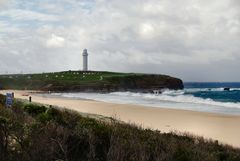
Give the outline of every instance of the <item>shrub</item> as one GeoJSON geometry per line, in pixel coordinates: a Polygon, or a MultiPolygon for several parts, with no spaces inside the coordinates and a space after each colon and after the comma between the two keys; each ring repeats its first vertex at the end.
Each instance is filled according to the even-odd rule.
{"type": "Polygon", "coordinates": [[[5,106],[6,97],[5,96],[0,94],[0,109],[3,108],[4,104],[5,106]]]}
{"type": "MultiPolygon", "coordinates": [[[[0,161],[10,161],[14,160],[23,161],[46,161],[51,160],[80,161],[143,161],[233,161],[240,161],[240,149],[233,148],[229,146],[220,145],[218,142],[204,139],[200,137],[190,136],[185,134],[167,133],[163,133],[149,129],[143,129],[133,125],[121,123],[115,120],[112,122],[106,122],[95,119],[84,117],[75,112],[66,110],[61,110],[54,108],[48,108],[44,106],[31,104],[26,105],[16,102],[12,108],[4,108],[0,109],[0,161]]],[[[0,105],[3,98],[0,97],[0,105]]]]}
{"type": "Polygon", "coordinates": [[[41,105],[32,104],[28,104],[24,106],[24,110],[25,110],[30,114],[34,116],[36,116],[40,114],[45,113],[47,109],[45,106],[41,105]]]}

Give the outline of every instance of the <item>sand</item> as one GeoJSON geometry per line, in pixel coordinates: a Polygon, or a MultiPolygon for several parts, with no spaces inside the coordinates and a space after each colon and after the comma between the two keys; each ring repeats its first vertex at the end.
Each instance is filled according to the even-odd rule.
{"type": "MultiPolygon", "coordinates": [[[[235,147],[240,147],[240,116],[225,115],[221,114],[216,114],[183,110],[177,110],[160,108],[152,107],[146,107],[137,105],[117,104],[109,103],[87,100],[80,100],[60,98],[53,98],[38,96],[32,94],[32,101],[39,103],[62,107],[74,110],[85,113],[96,114],[115,118],[128,123],[134,123],[141,126],[145,128],[157,129],[163,132],[172,132],[170,131],[186,132],[195,135],[202,136],[208,139],[218,140],[220,143],[227,144],[231,145],[235,147]]],[[[28,96],[22,96],[31,91],[16,91],[10,90],[10,92],[15,92],[15,98],[28,99],[28,96]]],[[[0,93],[4,94],[8,91],[0,91],[0,93]]]]}

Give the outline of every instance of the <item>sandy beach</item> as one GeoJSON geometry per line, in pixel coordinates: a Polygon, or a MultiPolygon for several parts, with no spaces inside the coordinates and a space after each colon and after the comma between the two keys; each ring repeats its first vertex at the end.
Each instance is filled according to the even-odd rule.
{"type": "MultiPolygon", "coordinates": [[[[157,129],[164,132],[177,131],[181,132],[185,132],[196,135],[211,139],[218,140],[222,143],[231,145],[236,147],[240,147],[240,116],[235,116],[209,113],[180,110],[165,109],[133,105],[117,104],[109,103],[87,100],[79,100],[59,98],[53,98],[38,96],[31,94],[33,102],[41,103],[56,106],[62,107],[85,113],[104,115],[103,116],[113,117],[125,122],[132,123],[143,126],[144,128],[148,128],[157,129]]],[[[10,90],[8,91],[1,91],[2,95],[8,92],[15,92],[15,98],[28,99],[28,96],[23,96],[31,91],[18,91],[10,90]]]]}

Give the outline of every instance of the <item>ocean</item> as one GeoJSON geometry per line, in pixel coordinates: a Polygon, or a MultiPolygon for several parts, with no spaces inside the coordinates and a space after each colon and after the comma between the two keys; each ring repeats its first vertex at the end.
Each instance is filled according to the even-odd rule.
{"type": "Polygon", "coordinates": [[[51,96],[58,97],[64,97],[74,99],[89,99],[93,100],[113,103],[128,104],[141,105],[153,107],[157,107],[172,109],[178,109],[196,111],[215,113],[221,114],[234,115],[240,115],[240,83],[206,83],[208,82],[200,83],[188,82],[183,84],[185,86],[184,90],[163,90],[161,94],[142,93],[124,92],[116,92],[104,94],[98,93],[52,93],[51,96]],[[225,87],[230,88],[228,91],[224,90],[225,87]]]}

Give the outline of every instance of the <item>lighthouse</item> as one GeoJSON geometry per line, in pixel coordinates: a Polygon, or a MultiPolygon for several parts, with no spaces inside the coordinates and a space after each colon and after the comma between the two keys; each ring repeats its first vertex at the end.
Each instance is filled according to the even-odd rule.
{"type": "Polygon", "coordinates": [[[83,71],[88,71],[88,54],[87,49],[84,49],[83,52],[82,56],[83,54],[83,71]]]}

